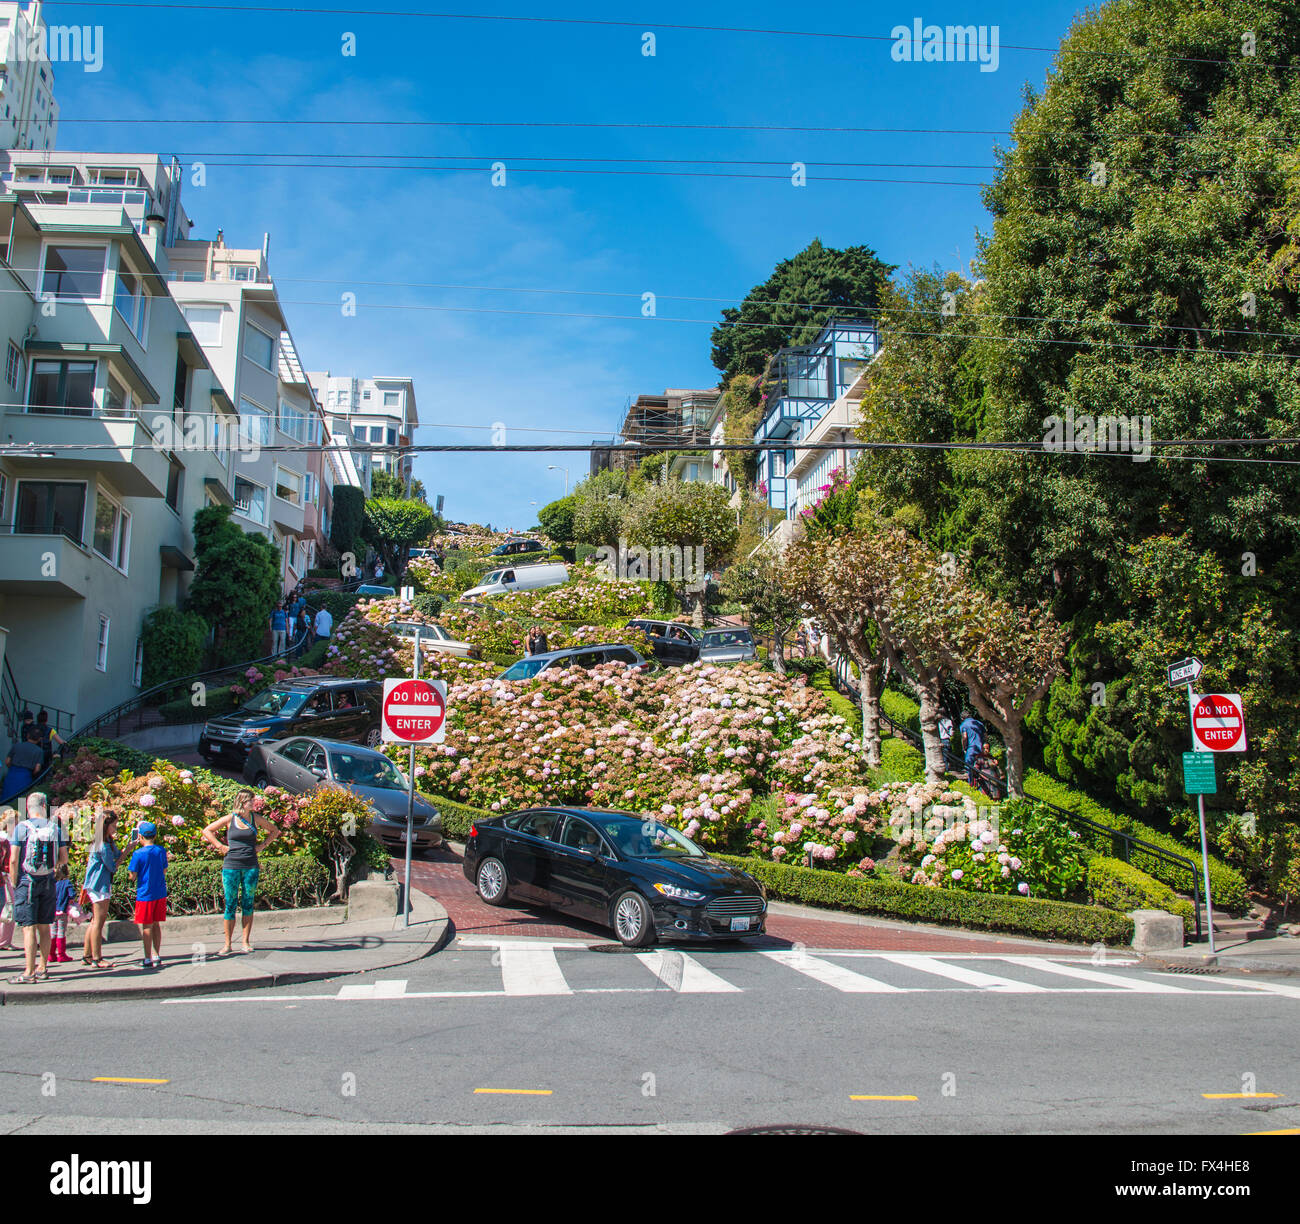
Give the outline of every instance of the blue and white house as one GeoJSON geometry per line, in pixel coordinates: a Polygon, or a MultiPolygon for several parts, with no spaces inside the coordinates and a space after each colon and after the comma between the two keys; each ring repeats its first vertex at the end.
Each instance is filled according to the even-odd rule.
{"type": "Polygon", "coordinates": [[[759,452],[757,486],[771,508],[787,512],[787,536],[799,511],[816,500],[818,488],[828,483],[834,469],[849,466],[858,449],[848,445],[857,422],[855,401],[852,394],[878,350],[879,340],[875,322],[864,319],[835,319],[827,324],[810,345],[779,349],[768,367],[767,410],[754,435],[756,443],[787,441],[791,448],[759,452]],[[844,447],[826,451],[798,451],[793,444],[809,442],[845,442],[844,447]]]}

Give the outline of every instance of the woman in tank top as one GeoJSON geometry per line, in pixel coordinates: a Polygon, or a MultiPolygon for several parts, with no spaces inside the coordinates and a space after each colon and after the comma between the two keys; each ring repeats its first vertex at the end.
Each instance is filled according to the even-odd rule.
{"type": "Polygon", "coordinates": [[[242,789],[236,796],[235,810],[211,823],[203,830],[202,841],[223,856],[224,924],[224,945],[218,955],[230,954],[237,905],[242,915],[242,952],[254,951],[251,941],[256,887],[259,874],[258,854],[280,837],[280,828],[254,810],[254,792],[242,789]],[[226,829],[226,845],[220,842],[216,834],[226,829]],[[258,829],[268,834],[259,844],[258,829]]]}

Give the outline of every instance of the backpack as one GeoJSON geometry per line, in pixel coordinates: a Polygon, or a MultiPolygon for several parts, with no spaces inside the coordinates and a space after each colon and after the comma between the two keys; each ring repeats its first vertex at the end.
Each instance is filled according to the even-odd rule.
{"type": "Polygon", "coordinates": [[[27,834],[23,844],[23,857],[20,867],[21,874],[38,877],[53,875],[57,863],[59,843],[59,826],[57,821],[47,818],[42,820],[23,820],[18,827],[26,826],[27,834]]]}

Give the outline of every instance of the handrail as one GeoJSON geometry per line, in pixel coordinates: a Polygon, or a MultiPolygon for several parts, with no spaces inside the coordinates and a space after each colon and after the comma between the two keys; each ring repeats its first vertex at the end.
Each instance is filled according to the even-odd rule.
{"type": "MultiPolygon", "coordinates": [[[[1190,872],[1192,880],[1192,897],[1194,908],[1196,935],[1198,942],[1202,937],[1203,931],[1201,911],[1201,871],[1195,861],[1129,833],[1100,823],[1045,799],[1024,788],[1023,797],[1045,806],[1060,818],[1082,827],[1091,833],[1110,839],[1118,857],[1129,864],[1134,848],[1152,857],[1190,872]]],[[[878,716],[894,736],[923,750],[923,738],[912,730],[897,723],[881,710],[878,716]]],[[[964,762],[949,749],[944,749],[945,765],[953,768],[955,772],[966,772],[964,762]]],[[[832,668],[833,682],[839,682],[832,668]]]]}

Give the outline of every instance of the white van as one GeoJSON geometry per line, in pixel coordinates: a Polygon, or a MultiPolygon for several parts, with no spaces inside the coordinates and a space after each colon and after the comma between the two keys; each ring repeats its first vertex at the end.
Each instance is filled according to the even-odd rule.
{"type": "Polygon", "coordinates": [[[502,595],[512,591],[526,591],[561,585],[568,580],[567,566],[559,562],[501,568],[488,573],[480,584],[464,592],[460,599],[473,599],[488,596],[502,595]]]}

